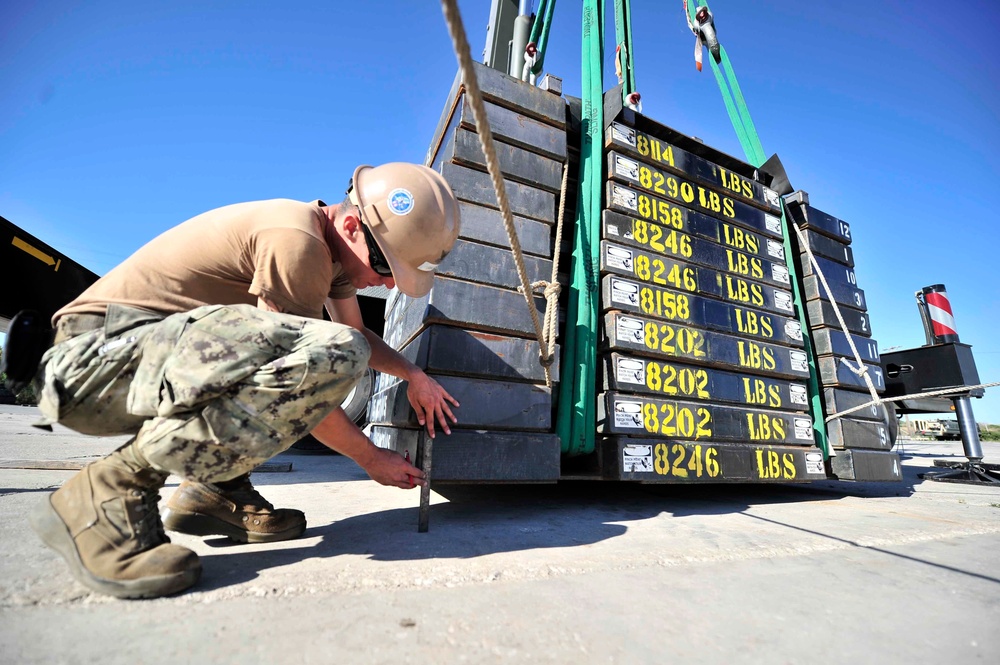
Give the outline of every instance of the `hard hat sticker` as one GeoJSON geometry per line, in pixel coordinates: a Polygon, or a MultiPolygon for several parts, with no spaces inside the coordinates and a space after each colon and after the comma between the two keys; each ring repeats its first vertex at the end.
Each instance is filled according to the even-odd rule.
{"type": "Polygon", "coordinates": [[[428,262],[424,262],[419,266],[417,268],[418,270],[426,272],[433,272],[438,268],[439,264],[435,263],[428,262]]]}
{"type": "Polygon", "coordinates": [[[391,191],[387,198],[387,203],[391,211],[399,216],[403,216],[409,214],[412,210],[414,206],[414,199],[412,194],[407,190],[402,188],[398,188],[391,191]]]}

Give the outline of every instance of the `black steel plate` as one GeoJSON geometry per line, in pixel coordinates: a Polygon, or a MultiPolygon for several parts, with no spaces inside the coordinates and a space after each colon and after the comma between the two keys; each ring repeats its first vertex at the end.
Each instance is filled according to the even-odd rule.
{"type": "MultiPolygon", "coordinates": [[[[862,405],[872,401],[871,395],[867,392],[830,388],[824,388],[823,395],[826,416],[830,416],[862,405]]],[[[885,418],[883,406],[872,405],[866,408],[851,412],[848,417],[855,419],[883,422],[885,418]]]]}
{"type": "Polygon", "coordinates": [[[691,294],[665,289],[649,284],[629,280],[612,275],[602,277],[601,307],[603,311],[614,310],[627,311],[682,324],[799,347],[804,345],[801,324],[795,319],[739,306],[691,294]]]}
{"type": "MultiPolygon", "coordinates": [[[[487,378],[543,383],[545,379],[544,370],[539,361],[539,345],[537,340],[462,329],[449,326],[431,325],[399,351],[402,356],[427,372],[487,378]]],[[[554,381],[558,381],[559,371],[559,348],[557,344],[551,372],[554,381]]]]}
{"type": "Polygon", "coordinates": [[[774,213],[780,214],[780,200],[777,192],[758,183],[650,135],[617,122],[612,122],[605,132],[605,148],[622,152],[653,167],[680,175],[685,175],[720,192],[774,213]]]}
{"type": "MultiPolygon", "coordinates": [[[[820,384],[824,387],[832,387],[867,390],[867,385],[863,378],[850,369],[845,361],[849,362],[852,368],[856,366],[854,361],[843,358],[831,357],[818,357],[817,362],[820,384]]],[[[878,393],[885,392],[885,378],[881,366],[866,364],[869,376],[878,393]]]]}
{"type": "MultiPolygon", "coordinates": [[[[501,214],[498,210],[468,203],[462,201],[459,205],[461,224],[460,238],[506,248],[510,248],[510,241],[505,229],[501,214]]],[[[524,253],[548,258],[552,257],[552,226],[546,223],[514,215],[513,220],[519,243],[524,253]]]]}
{"type": "Polygon", "coordinates": [[[790,274],[784,258],[777,261],[746,253],[686,234],[676,229],[622,216],[609,211],[604,211],[602,227],[604,239],[643,250],[655,255],[665,256],[700,265],[790,290],[790,274]]]}
{"type": "Polygon", "coordinates": [[[604,390],[644,394],[668,398],[690,399],[731,403],[749,407],[801,411],[809,410],[807,391],[805,384],[785,380],[768,378],[704,367],[699,367],[644,358],[638,356],[613,353],[603,357],[601,364],[604,390]]]}
{"type": "MultiPolygon", "coordinates": [[[[850,267],[854,266],[853,252],[849,245],[838,241],[810,230],[804,230],[803,234],[806,240],[806,244],[816,257],[823,257],[850,267]]],[[[800,247],[803,263],[807,262],[808,258],[803,248],[800,247]]],[[[793,233],[793,237],[798,241],[798,235],[793,233]]]]}
{"type": "MultiPolygon", "coordinates": [[[[528,337],[535,336],[535,329],[523,295],[514,291],[452,279],[436,277],[432,291],[426,296],[416,299],[400,294],[395,300],[386,317],[384,340],[392,347],[398,349],[430,323],[439,323],[477,330],[528,337]]],[[[544,317],[545,301],[535,297],[536,310],[540,320],[544,317]]]]}
{"type": "MultiPolygon", "coordinates": [[[[449,184],[458,200],[494,208],[499,208],[492,182],[488,173],[451,163],[445,163],[441,165],[440,171],[449,184]]],[[[505,190],[512,213],[552,224],[555,220],[556,212],[556,195],[551,192],[504,178],[505,190]]]]}
{"type": "Polygon", "coordinates": [[[629,395],[608,391],[598,401],[598,432],[643,437],[652,436],[694,441],[773,443],[814,446],[812,420],[808,415],[705,403],[670,400],[641,395],[629,395]]]}
{"type": "MultiPolygon", "coordinates": [[[[851,350],[846,335],[839,330],[824,329],[813,331],[811,335],[816,356],[832,355],[854,359],[854,355],[851,350]]],[[[872,339],[854,336],[854,343],[863,361],[878,365],[881,361],[878,348],[878,342],[872,339]]]]}
{"type": "MultiPolygon", "coordinates": [[[[751,251],[749,247],[739,246],[740,236],[734,232],[729,233],[734,242],[728,242],[722,224],[730,225],[730,222],[695,211],[646,192],[639,191],[617,182],[605,182],[606,207],[618,213],[667,226],[725,244],[744,251],[751,251]]],[[[741,224],[740,228],[762,234],[780,242],[783,237],[780,217],[768,214],[762,218],[750,220],[732,220],[732,224],[741,224]]]]}
{"type": "Polygon", "coordinates": [[[892,446],[889,431],[885,424],[851,418],[839,418],[827,423],[827,432],[830,445],[834,448],[841,449],[872,449],[889,451],[892,446]]]}
{"type": "Polygon", "coordinates": [[[822,452],[816,448],[760,445],[748,443],[733,444],[693,443],[669,439],[658,440],[617,436],[604,438],[601,444],[606,478],[651,483],[803,482],[827,479],[822,452]]]}
{"type": "Polygon", "coordinates": [[[786,208],[790,216],[790,221],[795,222],[801,228],[805,230],[814,230],[840,242],[849,244],[852,240],[850,226],[849,224],[808,204],[808,197],[805,192],[794,192],[785,198],[787,204],[786,208]]]}
{"type": "MultiPolygon", "coordinates": [[[[552,399],[550,390],[543,385],[489,380],[465,377],[437,375],[433,377],[462,405],[451,408],[458,419],[457,423],[451,425],[452,429],[508,429],[528,431],[545,431],[551,428],[552,399]]],[[[404,427],[420,427],[406,394],[407,382],[400,381],[390,385],[372,396],[367,415],[369,422],[404,427]]]]}
{"type": "Polygon", "coordinates": [[[794,314],[792,294],[786,290],[754,282],[735,275],[727,274],[708,268],[664,257],[637,249],[602,241],[600,271],[637,279],[641,281],[700,295],[709,295],[724,300],[787,315],[794,314]]]}
{"type": "Polygon", "coordinates": [[[830,458],[830,468],[832,475],[841,480],[872,481],[902,481],[901,461],[898,454],[893,452],[868,450],[849,449],[838,451],[835,457],[830,458]]]}
{"type": "MultiPolygon", "coordinates": [[[[814,330],[822,327],[840,329],[840,325],[836,317],[832,304],[826,300],[814,300],[806,302],[807,321],[810,328],[814,330]]],[[[867,337],[871,337],[871,329],[870,320],[867,313],[851,308],[841,308],[841,312],[848,330],[853,334],[867,337]]]]}
{"type": "MultiPolygon", "coordinates": [[[[556,482],[560,475],[560,440],[557,435],[537,432],[517,432],[453,430],[451,435],[438,434],[433,441],[432,485],[440,483],[492,483],[515,482],[519,483],[556,482]]],[[[374,426],[370,438],[377,446],[395,451],[402,455],[408,455],[417,466],[421,466],[424,447],[429,435],[423,430],[374,426]]]]}
{"type": "MultiPolygon", "coordinates": [[[[671,210],[684,211],[686,215],[671,219],[658,221],[641,219],[637,213],[632,211],[618,212],[618,210],[627,210],[625,206],[614,205],[615,210],[603,210],[602,217],[604,228],[604,239],[615,241],[621,239],[634,240],[637,232],[642,236],[642,230],[652,224],[658,224],[663,230],[674,229],[681,233],[704,239],[734,250],[785,264],[786,258],[783,243],[778,239],[767,237],[733,224],[687,210],[678,206],[672,207],[671,210]]],[[[614,183],[608,183],[609,189],[628,189],[614,183]]],[[[649,243],[639,243],[645,246],[649,243]]]]}
{"type": "Polygon", "coordinates": [[[753,228],[761,228],[765,226],[765,218],[775,216],[764,211],[691,181],[646,165],[614,151],[609,151],[607,155],[608,178],[618,181],[724,220],[735,221],[753,228]]]}
{"type": "MultiPolygon", "coordinates": [[[[470,281],[515,290],[521,285],[511,250],[459,239],[436,271],[437,275],[470,281]]],[[[552,263],[550,259],[524,255],[522,257],[529,282],[551,279],[552,263]]]]}
{"type": "Polygon", "coordinates": [[[782,346],[743,339],[734,336],[666,323],[648,318],[617,312],[610,312],[604,316],[604,344],[607,349],[662,359],[687,361],[698,364],[726,368],[736,368],[767,376],[801,379],[809,376],[808,360],[804,351],[782,346]]]}
{"type": "MultiPolygon", "coordinates": [[[[541,188],[558,194],[561,188],[563,165],[561,161],[557,161],[513,145],[496,140],[494,144],[494,151],[503,176],[512,180],[541,188]]],[[[433,167],[437,170],[440,163],[449,162],[469,166],[486,172],[487,165],[478,134],[465,128],[456,128],[439,151],[433,167]]]]}
{"type": "MultiPolygon", "coordinates": [[[[834,300],[841,305],[863,311],[867,310],[864,292],[856,287],[846,282],[833,280],[828,277],[828,284],[834,300]]],[[[805,301],[818,300],[828,300],[826,293],[815,274],[803,278],[804,296],[805,301]]]]}

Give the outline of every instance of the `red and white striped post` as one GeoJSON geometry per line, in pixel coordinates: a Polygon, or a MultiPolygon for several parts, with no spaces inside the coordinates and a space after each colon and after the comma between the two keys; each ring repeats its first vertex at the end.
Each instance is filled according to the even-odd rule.
{"type": "Polygon", "coordinates": [[[925,322],[925,327],[930,327],[927,331],[928,342],[932,344],[959,342],[959,336],[957,331],[954,317],[944,284],[937,284],[925,287],[921,290],[923,310],[926,315],[925,322]]]}

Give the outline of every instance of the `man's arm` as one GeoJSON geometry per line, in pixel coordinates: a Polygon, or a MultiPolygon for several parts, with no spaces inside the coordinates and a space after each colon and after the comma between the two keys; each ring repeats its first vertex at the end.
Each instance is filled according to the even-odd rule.
{"type": "Polygon", "coordinates": [[[449,405],[459,406],[458,402],[436,381],[385,343],[379,336],[365,327],[356,297],[345,299],[327,299],[326,308],[332,319],[355,328],[365,336],[371,348],[370,366],[377,370],[400,378],[408,382],[407,395],[421,426],[426,426],[429,435],[433,438],[435,434],[435,422],[440,423],[442,430],[447,434],[451,434],[448,419],[453,423],[458,422],[449,405]]]}

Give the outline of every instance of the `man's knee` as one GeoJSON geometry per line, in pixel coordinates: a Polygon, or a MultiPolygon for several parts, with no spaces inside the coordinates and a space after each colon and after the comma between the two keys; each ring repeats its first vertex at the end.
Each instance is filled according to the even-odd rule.
{"type": "Polygon", "coordinates": [[[336,324],[327,324],[309,335],[310,372],[319,379],[325,375],[329,380],[357,382],[367,368],[371,353],[370,345],[364,335],[356,329],[336,324]]]}

